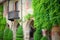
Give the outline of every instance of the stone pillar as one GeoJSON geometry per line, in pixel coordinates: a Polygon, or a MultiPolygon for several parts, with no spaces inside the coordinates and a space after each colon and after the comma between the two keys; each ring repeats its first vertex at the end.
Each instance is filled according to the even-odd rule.
{"type": "Polygon", "coordinates": [[[23,23],[23,28],[24,36],[24,40],[29,40],[30,38],[30,29],[28,20],[23,23]]]}
{"type": "Polygon", "coordinates": [[[13,35],[13,40],[16,40],[16,31],[17,23],[15,19],[12,23],[12,27],[13,35]]]}
{"type": "Polygon", "coordinates": [[[30,25],[32,21],[33,20],[26,20],[23,24],[23,28],[24,36],[24,40],[30,40],[30,25]]]}

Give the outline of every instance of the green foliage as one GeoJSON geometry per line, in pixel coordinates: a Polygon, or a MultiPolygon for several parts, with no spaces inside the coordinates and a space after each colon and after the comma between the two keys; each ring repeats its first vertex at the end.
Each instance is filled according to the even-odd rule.
{"type": "Polygon", "coordinates": [[[5,30],[6,22],[6,18],[3,17],[3,5],[1,3],[0,8],[0,40],[3,40],[4,28],[5,30]]]}
{"type": "Polygon", "coordinates": [[[6,24],[6,18],[2,18],[1,20],[1,24],[6,24]]]}
{"type": "Polygon", "coordinates": [[[31,14],[27,14],[25,17],[25,19],[30,20],[30,18],[33,16],[31,14]]]}
{"type": "Polygon", "coordinates": [[[5,24],[1,24],[0,29],[0,31],[4,31],[4,30],[6,26],[5,24]]]}
{"type": "Polygon", "coordinates": [[[34,34],[34,40],[40,40],[42,36],[42,32],[40,28],[37,28],[34,34]]]}
{"type": "Polygon", "coordinates": [[[3,12],[3,5],[1,3],[0,8],[0,12],[3,12]]]}
{"type": "Polygon", "coordinates": [[[3,33],[5,32],[1,31],[0,32],[0,40],[3,40],[3,33]]]}
{"type": "Polygon", "coordinates": [[[22,26],[19,26],[16,33],[16,40],[23,40],[23,31],[22,26]]]}
{"type": "Polygon", "coordinates": [[[13,40],[13,32],[8,28],[6,28],[4,32],[3,39],[4,40],[13,40]]]}
{"type": "Polygon", "coordinates": [[[6,26],[6,19],[5,18],[1,18],[0,21],[0,40],[4,40],[3,39],[4,30],[6,26]]]}
{"type": "MultiPolygon", "coordinates": [[[[47,29],[49,32],[51,30],[52,26],[56,25],[60,25],[60,10],[59,12],[60,8],[60,1],[58,0],[32,0],[32,4],[34,11],[34,20],[35,18],[34,23],[34,27],[39,28],[47,29]]],[[[37,38],[36,40],[38,40],[37,38]]],[[[37,34],[38,34],[38,33],[37,32],[37,34]]],[[[35,40],[35,39],[34,38],[34,40],[35,40]]]]}
{"type": "Polygon", "coordinates": [[[40,39],[42,40],[47,40],[49,39],[45,36],[40,39]]]}
{"type": "Polygon", "coordinates": [[[3,5],[0,5],[0,31],[4,31],[4,29],[6,25],[6,18],[3,17],[3,5]]]}
{"type": "Polygon", "coordinates": [[[0,22],[1,20],[0,25],[0,31],[4,31],[4,30],[6,26],[6,18],[1,18],[0,22]]]}

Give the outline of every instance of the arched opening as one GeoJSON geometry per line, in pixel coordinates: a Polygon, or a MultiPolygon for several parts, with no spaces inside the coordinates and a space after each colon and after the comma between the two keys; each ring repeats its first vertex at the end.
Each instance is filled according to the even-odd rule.
{"type": "Polygon", "coordinates": [[[34,24],[34,20],[31,20],[29,25],[30,29],[30,40],[34,40],[33,37],[35,31],[34,24]]]}
{"type": "Polygon", "coordinates": [[[16,29],[17,30],[20,25],[18,22],[16,29]]]}

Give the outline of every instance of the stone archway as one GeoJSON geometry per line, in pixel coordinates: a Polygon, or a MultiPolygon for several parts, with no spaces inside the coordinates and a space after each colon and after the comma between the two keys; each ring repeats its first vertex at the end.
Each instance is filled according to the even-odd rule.
{"type": "Polygon", "coordinates": [[[30,31],[30,40],[34,40],[33,37],[35,31],[34,24],[34,20],[31,20],[30,25],[29,23],[30,31]]]}
{"type": "Polygon", "coordinates": [[[24,40],[32,40],[30,39],[34,36],[32,35],[34,30],[33,23],[34,25],[34,20],[32,19],[28,20],[26,20],[24,24],[23,22],[23,28],[24,36],[24,40]],[[32,33],[32,34],[31,35],[31,33],[32,33]]]}

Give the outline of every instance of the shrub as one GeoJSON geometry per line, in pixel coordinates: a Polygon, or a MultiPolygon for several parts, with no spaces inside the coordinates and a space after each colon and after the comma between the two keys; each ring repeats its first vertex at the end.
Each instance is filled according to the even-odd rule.
{"type": "Polygon", "coordinates": [[[23,31],[22,26],[19,26],[16,33],[16,40],[23,40],[23,31]]]}
{"type": "Polygon", "coordinates": [[[0,8],[0,12],[3,12],[3,5],[1,3],[0,8]]]}
{"type": "Polygon", "coordinates": [[[5,30],[6,22],[6,18],[3,17],[3,4],[1,4],[0,7],[0,40],[3,40],[4,28],[5,30]]]}
{"type": "Polygon", "coordinates": [[[4,40],[13,40],[13,33],[10,29],[6,28],[4,32],[3,39],[4,40]]]}
{"type": "Polygon", "coordinates": [[[3,40],[3,35],[4,31],[0,31],[0,40],[3,40]]]}

